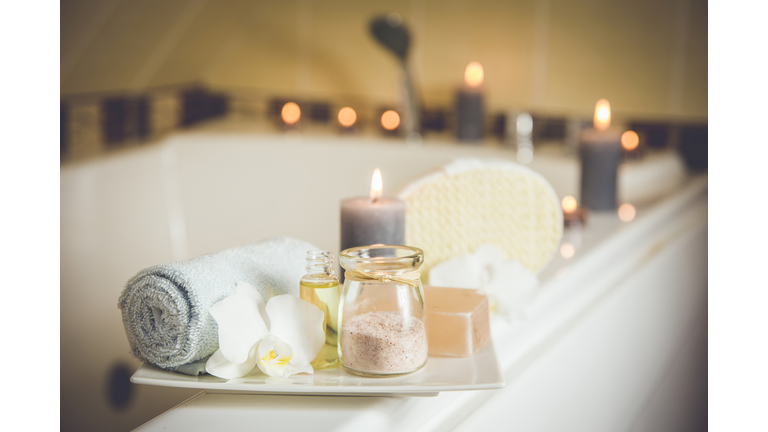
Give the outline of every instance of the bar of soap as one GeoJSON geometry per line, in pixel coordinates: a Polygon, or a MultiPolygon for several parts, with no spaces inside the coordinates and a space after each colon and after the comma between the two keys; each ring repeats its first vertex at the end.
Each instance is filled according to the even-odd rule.
{"type": "Polygon", "coordinates": [[[479,290],[471,289],[424,286],[428,325],[428,339],[429,355],[442,356],[467,357],[476,353],[486,342],[490,337],[490,309],[488,297],[479,290]]]}

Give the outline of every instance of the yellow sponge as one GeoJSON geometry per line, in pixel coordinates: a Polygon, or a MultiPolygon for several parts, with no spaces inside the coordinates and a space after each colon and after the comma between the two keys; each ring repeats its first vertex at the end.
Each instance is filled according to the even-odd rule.
{"type": "Polygon", "coordinates": [[[426,261],[422,267],[422,279],[427,282],[430,267],[457,256],[472,253],[482,244],[493,244],[500,248],[508,258],[517,260],[536,275],[546,265],[557,250],[563,232],[563,217],[558,196],[544,177],[529,168],[504,160],[459,159],[416,181],[404,189],[398,197],[407,203],[405,227],[406,244],[424,249],[426,261]]]}

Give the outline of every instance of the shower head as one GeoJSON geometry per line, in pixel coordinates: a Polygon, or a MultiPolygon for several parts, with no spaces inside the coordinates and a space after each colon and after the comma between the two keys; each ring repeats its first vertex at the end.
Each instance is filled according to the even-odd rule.
{"type": "Polygon", "coordinates": [[[401,62],[405,63],[410,46],[410,34],[403,24],[401,16],[394,12],[384,16],[379,16],[373,19],[370,24],[370,29],[376,40],[395,55],[401,62]]]}

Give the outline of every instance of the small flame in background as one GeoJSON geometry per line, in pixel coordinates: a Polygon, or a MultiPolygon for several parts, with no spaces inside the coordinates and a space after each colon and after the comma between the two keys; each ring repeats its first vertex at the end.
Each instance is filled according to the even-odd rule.
{"type": "Polygon", "coordinates": [[[481,64],[477,62],[472,62],[467,65],[465,70],[464,79],[466,84],[471,87],[477,87],[481,85],[484,79],[484,72],[481,64]]]}
{"type": "Polygon", "coordinates": [[[350,127],[355,124],[357,116],[355,111],[350,107],[344,107],[339,111],[338,116],[338,120],[342,127],[350,127]]]}
{"type": "Polygon", "coordinates": [[[376,168],[373,174],[371,185],[370,195],[371,201],[376,202],[382,196],[383,190],[383,184],[380,169],[376,168]]]}
{"type": "Polygon", "coordinates": [[[287,102],[283,107],[281,113],[282,120],[288,125],[292,125],[298,122],[301,116],[301,112],[299,107],[296,103],[292,102],[287,102]]]}
{"type": "Polygon", "coordinates": [[[567,196],[563,198],[561,203],[562,209],[565,213],[570,213],[576,210],[577,206],[577,202],[575,198],[571,196],[567,196]]]}
{"type": "Polygon", "coordinates": [[[596,104],[594,115],[593,124],[594,128],[601,131],[609,128],[611,120],[611,110],[609,102],[605,99],[600,99],[596,104]]]}
{"type": "Polygon", "coordinates": [[[621,139],[621,143],[625,150],[629,151],[633,150],[638,147],[639,141],[639,137],[637,133],[631,130],[627,130],[622,134],[621,139]]]}
{"type": "Polygon", "coordinates": [[[383,128],[390,131],[395,129],[399,126],[400,122],[400,117],[398,113],[392,110],[386,110],[382,115],[381,119],[381,123],[383,128]]]}
{"type": "Polygon", "coordinates": [[[632,204],[626,203],[620,206],[618,210],[618,215],[621,220],[625,222],[629,222],[633,220],[636,215],[636,209],[632,204]]]}

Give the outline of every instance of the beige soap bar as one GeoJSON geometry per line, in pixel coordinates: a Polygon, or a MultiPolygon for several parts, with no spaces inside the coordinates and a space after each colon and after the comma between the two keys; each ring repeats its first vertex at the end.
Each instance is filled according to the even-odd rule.
{"type": "Polygon", "coordinates": [[[488,297],[479,290],[470,289],[424,286],[425,298],[427,309],[429,355],[464,357],[470,356],[477,352],[486,342],[490,337],[490,309],[488,297]]]}

